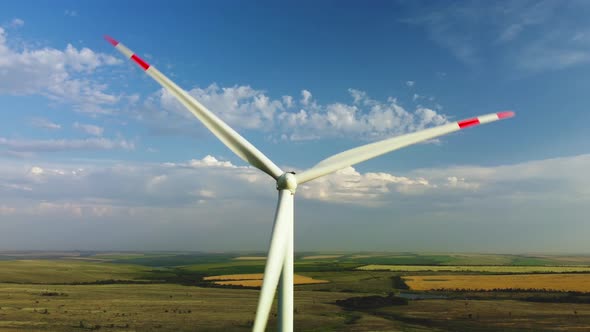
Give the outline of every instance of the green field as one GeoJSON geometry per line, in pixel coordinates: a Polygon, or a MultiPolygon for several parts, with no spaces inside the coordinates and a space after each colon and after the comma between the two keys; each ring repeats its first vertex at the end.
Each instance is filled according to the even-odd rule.
{"type": "MultiPolygon", "coordinates": [[[[0,253],[0,324],[0,331],[216,331],[250,331],[258,295],[258,289],[221,287],[204,280],[204,276],[263,272],[265,260],[243,260],[235,258],[265,255],[260,253],[225,253],[217,254],[168,252],[140,253],[136,252],[86,253],[56,252],[52,253],[33,252],[28,253],[0,253]]],[[[583,330],[590,326],[590,294],[555,292],[481,292],[476,291],[420,292],[409,290],[402,277],[410,273],[433,278],[437,275],[462,273],[472,275],[538,273],[547,282],[558,282],[559,273],[572,272],[583,278],[590,270],[587,256],[561,256],[413,253],[298,253],[295,265],[296,273],[331,282],[324,284],[296,285],[295,328],[301,331],[471,331],[583,330]],[[383,304],[389,293],[413,297],[406,305],[383,304]],[[347,300],[354,306],[341,307],[336,301],[347,300]],[[370,262],[388,262],[379,266],[370,266],[370,262]]],[[[277,316],[273,313],[269,327],[275,326],[277,316]]]]}
{"type": "Polygon", "coordinates": [[[53,284],[94,282],[102,280],[134,280],[139,279],[151,269],[142,266],[101,263],[72,260],[22,260],[10,261],[0,261],[0,282],[9,283],[53,284]]]}

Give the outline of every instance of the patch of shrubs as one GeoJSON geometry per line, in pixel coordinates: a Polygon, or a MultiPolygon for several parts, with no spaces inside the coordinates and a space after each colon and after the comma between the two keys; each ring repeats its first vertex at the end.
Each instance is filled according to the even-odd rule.
{"type": "Polygon", "coordinates": [[[353,310],[374,309],[388,306],[401,305],[408,305],[408,300],[404,298],[394,296],[392,292],[388,296],[369,296],[353,297],[342,300],[337,300],[335,304],[346,309],[353,310]]]}
{"type": "Polygon", "coordinates": [[[50,297],[57,296],[68,296],[68,294],[64,293],[55,292],[51,292],[47,291],[48,292],[43,292],[39,294],[42,296],[46,296],[50,297]]]}
{"type": "Polygon", "coordinates": [[[392,284],[392,288],[397,289],[407,290],[411,289],[409,287],[401,277],[402,276],[393,276],[392,278],[391,276],[392,284]]]}
{"type": "Polygon", "coordinates": [[[570,292],[562,295],[540,295],[530,296],[522,299],[522,300],[532,302],[557,303],[569,303],[590,304],[590,296],[588,293],[574,292],[570,292]]]}

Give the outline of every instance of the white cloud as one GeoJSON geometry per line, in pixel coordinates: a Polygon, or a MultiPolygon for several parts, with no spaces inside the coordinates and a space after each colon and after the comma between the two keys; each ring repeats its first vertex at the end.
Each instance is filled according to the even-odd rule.
{"type": "Polygon", "coordinates": [[[282,99],[282,101],[285,106],[285,107],[289,108],[293,107],[294,103],[293,102],[293,97],[291,96],[283,96],[282,99]]]}
{"type": "MultiPolygon", "coordinates": [[[[348,168],[330,176],[301,185],[297,193],[297,229],[306,235],[300,247],[328,246],[334,248],[342,248],[340,241],[350,242],[360,236],[363,240],[356,244],[368,251],[376,240],[383,244],[404,242],[400,249],[448,248],[449,243],[462,243],[459,239],[472,242],[472,247],[459,247],[463,250],[485,249],[490,250],[568,250],[572,236],[576,237],[577,248],[588,248],[582,230],[588,230],[587,222],[590,181],[586,174],[590,166],[590,154],[570,157],[487,167],[470,165],[417,170],[398,174],[367,172],[348,168]],[[496,242],[499,237],[505,240],[500,246],[496,242]],[[419,240],[417,247],[409,246],[419,240]],[[496,246],[485,246],[493,242],[496,246]]],[[[198,167],[191,166],[191,162],[158,164],[108,161],[66,164],[42,162],[27,166],[25,162],[6,159],[0,164],[0,208],[3,243],[7,245],[11,235],[36,230],[41,238],[47,238],[47,231],[59,233],[72,230],[73,234],[103,233],[102,241],[111,246],[154,248],[153,238],[138,236],[138,231],[146,234],[167,234],[161,248],[174,249],[180,243],[191,248],[224,248],[237,241],[243,250],[245,238],[252,238],[251,243],[266,243],[276,201],[274,181],[264,173],[249,167],[220,167],[210,157],[198,167]],[[213,238],[206,246],[189,247],[199,233],[213,238]],[[40,176],[31,176],[32,166],[44,170],[40,176]],[[129,238],[142,238],[137,244],[130,245],[129,238]],[[85,229],[71,230],[77,225],[88,225],[85,229]],[[174,239],[174,247],[170,247],[170,238],[174,239]]],[[[75,236],[57,245],[76,248],[75,236]]]]}
{"type": "MultiPolygon", "coordinates": [[[[273,117],[277,110],[282,106],[282,102],[278,100],[271,100],[263,91],[254,89],[249,86],[220,87],[216,84],[213,84],[203,89],[197,87],[187,91],[193,96],[229,124],[241,128],[256,129],[271,129],[273,117]]],[[[193,118],[193,115],[189,112],[178,102],[176,98],[164,89],[160,89],[156,97],[158,102],[163,111],[156,113],[156,123],[162,123],[157,120],[165,118],[180,119],[193,118]]]]}
{"type": "Polygon", "coordinates": [[[406,86],[411,87],[413,87],[415,85],[415,81],[406,81],[406,86]]]}
{"type": "Polygon", "coordinates": [[[150,179],[149,179],[146,185],[148,191],[153,192],[151,191],[157,190],[158,185],[164,183],[167,179],[168,178],[167,175],[163,174],[161,175],[154,176],[150,179]]]}
{"type": "Polygon", "coordinates": [[[472,190],[477,190],[480,186],[480,184],[475,182],[468,182],[464,179],[466,178],[460,178],[455,176],[451,176],[447,178],[447,182],[446,186],[453,188],[472,190]]]}
{"type": "Polygon", "coordinates": [[[305,106],[309,105],[310,102],[312,98],[312,95],[310,91],[306,90],[302,90],[301,93],[302,97],[301,100],[301,104],[305,106]]]}
{"type": "MultiPolygon", "coordinates": [[[[302,99],[298,101],[289,96],[284,96],[280,99],[272,99],[263,91],[247,86],[218,87],[215,83],[206,88],[193,88],[188,92],[230,125],[236,128],[261,130],[283,140],[305,140],[346,136],[354,138],[375,139],[402,134],[446,123],[446,116],[426,107],[418,106],[413,112],[407,110],[399,104],[396,98],[390,97],[385,101],[380,101],[370,98],[366,92],[349,88],[349,93],[352,98],[352,103],[334,103],[322,105],[313,100],[311,92],[305,90],[301,91],[302,99]]],[[[194,118],[167,90],[162,89],[147,101],[146,107],[152,111],[143,113],[137,117],[156,130],[177,134],[182,131],[187,132],[196,127],[193,122],[185,120],[194,118]]]]}
{"type": "Polygon", "coordinates": [[[590,30],[590,24],[578,18],[578,13],[587,11],[588,5],[582,2],[537,1],[518,1],[499,4],[495,2],[482,3],[478,2],[442,6],[435,4],[428,6],[420,6],[420,10],[410,17],[401,21],[411,25],[423,27],[433,41],[449,51],[459,60],[469,65],[479,65],[501,59],[512,67],[527,71],[536,71],[561,69],[590,62],[590,44],[575,38],[590,30]]]}
{"type": "Polygon", "coordinates": [[[419,107],[413,112],[408,111],[401,106],[394,97],[390,97],[384,102],[370,98],[366,92],[350,88],[349,92],[353,100],[353,104],[337,103],[321,105],[314,102],[300,108],[296,111],[287,109],[279,112],[276,122],[280,125],[281,131],[287,139],[294,140],[314,139],[329,137],[359,137],[367,139],[373,139],[402,134],[446,123],[446,117],[431,109],[419,107]]]}
{"type": "Polygon", "coordinates": [[[57,130],[61,129],[61,125],[50,121],[50,120],[42,118],[35,118],[31,119],[30,124],[34,127],[52,130],[57,130]]]}
{"type": "Polygon", "coordinates": [[[47,47],[43,48],[17,50],[10,47],[7,42],[7,35],[4,29],[0,27],[0,94],[23,95],[41,94],[55,101],[73,104],[76,110],[81,112],[98,113],[108,113],[108,107],[119,101],[120,97],[106,93],[107,85],[95,82],[91,76],[99,67],[117,64],[123,62],[110,55],[95,52],[87,48],[78,49],[69,44],[62,50],[47,47]]]}
{"type": "Polygon", "coordinates": [[[369,173],[361,174],[352,167],[348,167],[329,175],[303,185],[299,188],[300,196],[309,199],[345,204],[367,205],[371,206],[383,204],[387,199],[388,194],[392,192],[410,195],[422,193],[426,190],[437,187],[424,178],[411,178],[403,176],[397,176],[387,173],[369,173]]]}
{"type": "Polygon", "coordinates": [[[76,10],[65,10],[64,13],[65,16],[75,17],[79,15],[78,14],[76,10]]]}
{"type": "Polygon", "coordinates": [[[35,166],[30,169],[30,173],[35,176],[42,175],[44,172],[43,168],[36,166],[35,166]]]}
{"type": "Polygon", "coordinates": [[[9,139],[1,137],[0,136],[0,147],[5,147],[11,151],[22,152],[50,152],[76,150],[105,150],[120,149],[131,150],[135,148],[135,143],[125,140],[114,140],[103,138],[77,139],[60,139],[38,140],[9,139]]]}
{"type": "Polygon", "coordinates": [[[80,130],[90,135],[97,136],[102,136],[104,131],[104,128],[95,125],[85,124],[81,124],[77,122],[73,123],[73,128],[80,130]]]}
{"type": "Polygon", "coordinates": [[[24,26],[25,23],[24,20],[23,20],[19,18],[14,18],[10,23],[10,27],[15,28],[16,28],[24,26]]]}
{"type": "MultiPolygon", "coordinates": [[[[231,201],[270,200],[275,194],[273,180],[252,167],[237,167],[229,162],[222,162],[210,156],[181,163],[152,164],[148,163],[113,163],[97,166],[82,164],[73,165],[51,164],[35,165],[23,170],[17,162],[6,163],[0,174],[0,188],[6,188],[6,192],[0,191],[0,201],[7,202],[16,198],[10,189],[28,193],[28,199],[39,200],[36,204],[28,203],[29,208],[37,209],[42,202],[46,210],[57,211],[78,211],[78,207],[89,206],[108,206],[123,208],[150,206],[170,207],[179,206],[190,206],[200,200],[215,199],[220,202],[231,201]]],[[[584,202],[590,199],[590,179],[584,176],[590,165],[590,154],[572,157],[551,159],[495,167],[465,166],[431,169],[422,169],[401,174],[382,172],[360,172],[350,167],[302,185],[298,189],[298,197],[310,200],[350,205],[375,206],[394,204],[402,199],[409,204],[426,204],[423,208],[435,209],[442,206],[446,208],[459,208],[466,204],[505,204],[553,204],[584,202]]]]}
{"type": "Polygon", "coordinates": [[[189,165],[192,167],[220,167],[235,168],[238,166],[234,166],[231,162],[227,161],[220,161],[215,158],[215,157],[208,155],[201,160],[199,160],[193,159],[189,161],[189,165]]]}

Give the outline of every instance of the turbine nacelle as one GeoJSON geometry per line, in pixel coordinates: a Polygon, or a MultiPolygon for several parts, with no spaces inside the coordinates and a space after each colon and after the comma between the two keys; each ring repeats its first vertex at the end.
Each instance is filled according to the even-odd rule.
{"type": "Polygon", "coordinates": [[[295,194],[298,183],[295,174],[295,172],[286,172],[281,175],[277,180],[277,190],[288,190],[293,194],[295,194]]]}

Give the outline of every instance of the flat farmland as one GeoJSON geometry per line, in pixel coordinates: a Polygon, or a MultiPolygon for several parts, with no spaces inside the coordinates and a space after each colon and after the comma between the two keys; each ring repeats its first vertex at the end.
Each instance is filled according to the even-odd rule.
{"type": "Polygon", "coordinates": [[[590,273],[590,266],[500,266],[494,265],[488,266],[466,265],[461,266],[429,265],[382,265],[374,264],[359,267],[356,269],[367,271],[384,271],[407,272],[467,272],[490,273],[516,273],[514,274],[521,273],[527,274],[536,273],[570,273],[577,272],[590,273]]]}
{"type": "Polygon", "coordinates": [[[531,289],[540,290],[584,292],[590,292],[590,274],[524,274],[502,275],[417,275],[403,276],[402,278],[411,290],[427,291],[430,290],[480,290],[517,289],[524,290],[531,289]]]}
{"type": "MultiPolygon", "coordinates": [[[[590,330],[590,266],[584,266],[587,256],[560,256],[412,253],[357,253],[307,252],[295,256],[295,328],[299,331],[457,331],[590,330]],[[395,293],[408,298],[407,302],[387,302],[395,293]],[[564,291],[588,292],[573,294],[564,291]],[[492,289],[511,290],[496,292],[492,289]],[[430,291],[441,288],[445,291],[430,291]]],[[[259,294],[258,288],[265,263],[264,254],[253,252],[229,253],[138,252],[24,253],[8,252],[0,262],[0,331],[220,331],[250,331],[259,294]]],[[[276,302],[270,317],[269,330],[276,328],[276,302]]]]}

